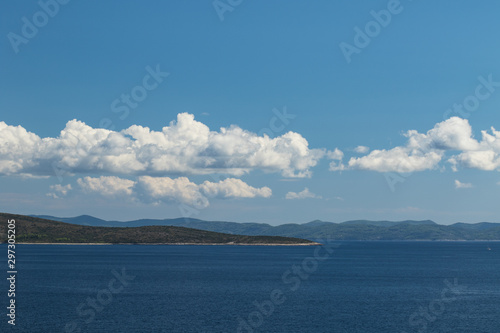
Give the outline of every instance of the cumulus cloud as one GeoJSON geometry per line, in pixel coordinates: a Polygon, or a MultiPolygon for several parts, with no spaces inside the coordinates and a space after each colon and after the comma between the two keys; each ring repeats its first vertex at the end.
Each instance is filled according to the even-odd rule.
{"type": "Polygon", "coordinates": [[[341,171],[345,169],[345,165],[342,162],[343,156],[344,158],[344,153],[336,147],[334,151],[328,151],[327,154],[327,158],[331,160],[333,160],[329,165],[329,170],[332,171],[341,171]]]}
{"type": "Polygon", "coordinates": [[[447,152],[459,152],[447,159],[452,166],[452,170],[456,170],[460,167],[473,168],[484,170],[500,170],[500,133],[491,127],[491,135],[486,131],[482,131],[482,140],[478,141],[474,137],[468,120],[456,117],[452,117],[436,125],[426,133],[420,133],[414,130],[410,130],[404,134],[408,139],[406,145],[390,149],[374,150],[367,155],[360,157],[351,157],[346,168],[353,169],[371,170],[381,172],[398,172],[402,173],[435,169],[443,159],[447,152]]]}
{"type": "Polygon", "coordinates": [[[174,201],[191,205],[198,208],[204,208],[209,206],[209,199],[201,193],[198,185],[192,182],[187,177],[181,177],[174,179],[167,177],[158,177],[142,176],[139,177],[135,187],[135,192],[139,198],[143,201],[149,202],[174,201]]]}
{"type": "Polygon", "coordinates": [[[390,150],[373,150],[369,155],[358,158],[351,158],[348,163],[349,168],[354,169],[359,169],[372,170],[380,172],[408,172],[421,171],[434,168],[442,160],[443,152],[433,150],[428,152],[423,151],[406,147],[397,147],[390,150]]]}
{"type": "Polygon", "coordinates": [[[450,158],[448,161],[452,164],[454,170],[457,170],[458,165],[467,168],[473,168],[487,171],[500,170],[500,131],[496,131],[495,128],[491,127],[491,134],[486,131],[481,131],[482,136],[482,140],[477,143],[477,148],[473,150],[468,150],[450,158]]]}
{"type": "Polygon", "coordinates": [[[233,178],[229,178],[224,180],[217,183],[206,181],[199,186],[202,193],[209,197],[230,198],[253,198],[257,196],[267,198],[271,196],[272,192],[269,187],[255,188],[238,179],[233,178]]]}
{"type": "Polygon", "coordinates": [[[463,183],[458,180],[455,180],[454,183],[455,183],[455,187],[456,189],[465,188],[471,188],[474,186],[470,183],[463,183]]]}
{"type": "Polygon", "coordinates": [[[57,199],[58,198],[62,197],[67,195],[70,190],[72,190],[72,188],[71,184],[63,185],[58,184],[54,185],[51,185],[50,188],[51,192],[47,193],[47,196],[49,196],[57,199]]]}
{"type": "Polygon", "coordinates": [[[498,152],[491,150],[483,150],[479,151],[472,151],[464,152],[456,156],[450,158],[449,161],[452,165],[453,170],[457,172],[457,165],[460,165],[466,168],[473,168],[482,170],[491,171],[498,169],[500,166],[500,158],[498,152]]]}
{"type": "Polygon", "coordinates": [[[251,186],[239,179],[230,178],[217,182],[212,182],[206,181],[199,185],[191,181],[186,177],[180,177],[176,178],[143,176],[138,177],[136,181],[112,176],[102,176],[98,178],[86,177],[78,179],[77,182],[81,189],[86,193],[95,193],[107,196],[125,196],[130,198],[130,199],[148,203],[175,202],[186,204],[198,208],[202,208],[209,207],[209,198],[247,198],[262,197],[267,198],[272,195],[271,189],[267,187],[257,188],[251,186]]]}
{"type": "Polygon", "coordinates": [[[312,198],[321,199],[322,197],[315,194],[309,191],[310,190],[306,187],[303,191],[296,193],[298,192],[288,192],[285,197],[285,198],[290,200],[295,199],[301,199],[312,198]]]}
{"type": "Polygon", "coordinates": [[[340,150],[337,148],[335,148],[335,150],[327,152],[327,158],[333,160],[342,160],[344,156],[344,153],[340,150]]]}
{"type": "Polygon", "coordinates": [[[40,138],[36,135],[27,131],[20,126],[7,126],[4,122],[0,122],[0,174],[14,174],[18,173],[22,174],[23,169],[29,168],[36,164],[33,158],[37,146],[40,142],[40,138]]]}
{"type": "Polygon", "coordinates": [[[357,153],[364,154],[368,152],[370,150],[369,147],[365,146],[358,146],[353,150],[357,153]]]}
{"type": "Polygon", "coordinates": [[[154,131],[146,127],[135,125],[119,132],[91,127],[80,121],[70,120],[57,138],[41,138],[19,126],[15,127],[0,121],[0,174],[8,175],[17,174],[52,175],[59,173],[77,174],[82,173],[109,173],[113,174],[162,176],[170,174],[208,174],[221,172],[238,176],[257,169],[267,172],[279,172],[285,177],[311,177],[311,170],[326,153],[325,149],[310,149],[307,140],[298,133],[289,132],[273,139],[266,135],[260,136],[234,125],[213,132],[204,124],[195,120],[192,114],[182,113],[177,115],[177,120],[164,127],[159,131],[154,131]]]}
{"type": "Polygon", "coordinates": [[[132,194],[132,188],[135,183],[134,181],[113,176],[102,176],[98,178],[86,177],[78,179],[77,182],[83,191],[87,193],[98,193],[105,196],[127,196],[132,194]]]}

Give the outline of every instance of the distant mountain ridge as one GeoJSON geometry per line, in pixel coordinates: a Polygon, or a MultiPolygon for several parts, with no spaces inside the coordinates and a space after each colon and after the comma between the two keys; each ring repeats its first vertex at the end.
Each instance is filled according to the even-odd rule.
{"type": "Polygon", "coordinates": [[[32,215],[34,217],[42,218],[79,225],[115,227],[164,226],[176,226],[223,233],[253,236],[259,235],[266,236],[275,236],[292,237],[315,240],[328,238],[342,240],[500,240],[500,223],[483,222],[474,224],[458,223],[446,226],[438,224],[430,220],[416,221],[412,220],[398,221],[380,221],[356,220],[337,223],[317,220],[302,224],[286,224],[275,226],[263,223],[245,223],[218,221],[208,221],[192,218],[154,219],[143,219],[124,222],[103,220],[89,215],[85,215],[69,218],[61,218],[52,216],[32,215]]]}

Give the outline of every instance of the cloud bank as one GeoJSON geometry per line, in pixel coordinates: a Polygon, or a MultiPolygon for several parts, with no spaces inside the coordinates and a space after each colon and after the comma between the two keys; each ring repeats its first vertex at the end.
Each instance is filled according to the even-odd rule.
{"type": "Polygon", "coordinates": [[[204,124],[195,120],[192,114],[182,113],[177,115],[177,120],[172,122],[160,131],[154,131],[146,127],[135,125],[119,132],[97,128],[93,128],[78,120],[70,120],[57,138],[41,138],[20,126],[10,126],[0,121],[0,175],[25,175],[46,176],[61,174],[107,174],[164,176],[171,174],[200,174],[223,173],[239,176],[255,170],[280,173],[285,177],[311,177],[311,170],[326,153],[325,149],[309,149],[307,140],[298,133],[289,132],[273,139],[266,135],[260,136],[234,125],[213,132],[204,124]]]}
{"type": "MultiPolygon", "coordinates": [[[[180,203],[192,206],[196,208],[205,208],[209,206],[209,198],[216,198],[222,199],[235,198],[251,198],[260,197],[267,198],[271,196],[273,191],[268,187],[256,188],[249,185],[239,179],[230,178],[216,182],[212,182],[206,181],[199,185],[184,177],[173,178],[163,177],[139,176],[136,181],[112,176],[90,177],[87,176],[76,180],[81,190],[85,193],[99,194],[106,197],[123,198],[149,203],[174,202],[180,203]]],[[[64,194],[71,190],[69,186],[64,194]]]]}
{"type": "Polygon", "coordinates": [[[446,153],[451,152],[451,156],[446,160],[451,164],[452,170],[457,171],[459,167],[485,170],[500,170],[500,132],[491,127],[491,134],[486,131],[481,131],[482,137],[480,141],[474,138],[471,127],[468,120],[456,117],[452,117],[436,125],[426,133],[420,133],[414,130],[410,130],[404,134],[408,139],[406,145],[398,146],[388,150],[373,150],[367,155],[360,157],[351,157],[346,166],[340,162],[331,164],[330,171],[350,169],[370,170],[380,172],[398,172],[403,173],[435,169],[445,157],[446,153]]]}
{"type": "Polygon", "coordinates": [[[20,126],[10,126],[0,121],[0,175],[19,175],[27,177],[94,174],[99,175],[149,176],[160,177],[174,175],[203,175],[219,173],[238,176],[257,170],[270,173],[280,173],[283,177],[294,178],[310,177],[313,169],[323,157],[330,160],[329,168],[332,172],[352,169],[406,173],[435,169],[446,159],[454,172],[461,168],[470,168],[491,171],[500,169],[500,133],[492,127],[490,131],[481,131],[481,140],[475,139],[468,120],[456,117],[440,122],[424,134],[412,129],[403,134],[407,139],[406,144],[389,149],[375,149],[370,151],[365,145],[354,148],[355,153],[365,155],[351,157],[347,163],[343,163],[344,153],[336,148],[332,151],[309,148],[307,140],[298,133],[290,132],[274,138],[244,130],[235,125],[212,132],[205,124],[195,120],[193,115],[186,113],[177,114],[177,119],[157,132],[142,126],[134,125],[119,132],[91,127],[80,121],[74,120],[69,121],[58,137],[41,138],[20,126]]]}

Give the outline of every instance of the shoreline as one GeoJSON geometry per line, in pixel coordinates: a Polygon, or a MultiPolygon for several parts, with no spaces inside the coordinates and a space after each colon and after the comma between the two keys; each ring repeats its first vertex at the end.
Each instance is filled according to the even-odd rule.
{"type": "MultiPolygon", "coordinates": [[[[323,245],[320,243],[315,243],[317,242],[309,243],[298,243],[294,244],[280,243],[227,243],[33,243],[17,242],[16,245],[22,244],[25,245],[199,245],[218,246],[222,245],[233,246],[310,246],[323,245]]],[[[1,244],[8,244],[6,243],[0,243],[1,244]]]]}
{"type": "MultiPolygon", "coordinates": [[[[297,243],[293,244],[281,243],[210,243],[53,243],[39,242],[41,243],[33,242],[16,242],[16,245],[20,244],[27,245],[195,245],[218,246],[224,245],[225,246],[311,246],[324,245],[321,243],[316,242],[306,243],[297,243]]],[[[335,242],[500,242],[500,239],[496,240],[451,240],[447,239],[439,240],[428,240],[423,239],[419,240],[331,240],[335,242]]],[[[0,245],[9,243],[3,242],[5,243],[0,243],[0,245]]]]}

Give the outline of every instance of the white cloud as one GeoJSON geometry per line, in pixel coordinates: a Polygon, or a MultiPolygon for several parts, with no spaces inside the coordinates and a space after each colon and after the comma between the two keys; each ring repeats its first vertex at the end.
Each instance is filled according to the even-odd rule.
{"type": "MultiPolygon", "coordinates": [[[[482,130],[482,140],[478,141],[473,137],[472,130],[468,120],[456,117],[452,117],[435,125],[433,129],[424,134],[411,129],[404,134],[408,139],[406,145],[397,147],[387,150],[373,150],[367,155],[360,157],[351,157],[346,168],[369,170],[381,172],[410,172],[427,170],[436,168],[444,157],[447,152],[459,151],[457,155],[453,155],[447,160],[455,171],[459,166],[484,170],[500,170],[500,133],[493,128],[491,129],[492,135],[482,130]]],[[[343,165],[340,165],[329,169],[343,169],[343,165]]]]}
{"type": "Polygon", "coordinates": [[[353,150],[357,153],[364,154],[368,152],[370,150],[369,147],[365,146],[358,146],[353,150]]]}
{"type": "Polygon", "coordinates": [[[198,185],[192,182],[186,177],[181,177],[174,179],[167,177],[160,177],[140,176],[136,185],[135,190],[139,198],[143,201],[151,201],[155,202],[166,201],[175,201],[193,206],[197,208],[204,208],[209,206],[209,200],[200,191],[198,185]]]}
{"type": "Polygon", "coordinates": [[[455,183],[455,187],[456,189],[465,188],[471,188],[474,186],[470,183],[463,183],[458,180],[455,180],[454,183],[455,183]]]}
{"type": "Polygon", "coordinates": [[[135,183],[134,181],[113,176],[102,176],[98,178],[86,177],[78,179],[77,182],[84,192],[89,193],[96,192],[102,195],[107,196],[128,196],[132,194],[132,188],[135,183]]]}
{"type": "Polygon", "coordinates": [[[212,131],[204,124],[195,120],[192,114],[182,113],[177,115],[177,121],[173,121],[160,131],[153,131],[146,127],[135,125],[119,132],[91,127],[80,121],[70,120],[57,138],[41,138],[19,126],[9,126],[0,121],[0,174],[9,175],[16,174],[53,175],[58,172],[71,174],[86,173],[110,173],[126,175],[140,175],[161,176],[169,174],[208,174],[220,172],[235,175],[241,175],[257,169],[267,172],[278,172],[287,177],[311,177],[311,170],[326,153],[325,149],[309,149],[307,140],[297,133],[289,132],[275,138],[260,136],[234,125],[217,131],[212,131]]]}
{"type": "Polygon", "coordinates": [[[341,171],[346,169],[346,167],[341,161],[335,162],[337,161],[331,161],[329,165],[329,170],[332,171],[341,171]]]}
{"type": "Polygon", "coordinates": [[[297,193],[295,192],[288,192],[285,197],[287,199],[301,199],[312,198],[321,199],[322,197],[315,194],[309,191],[310,190],[306,187],[303,191],[297,193]]]}
{"type": "Polygon", "coordinates": [[[328,151],[327,154],[327,158],[333,160],[329,165],[329,170],[332,171],[341,171],[345,169],[345,165],[342,162],[343,156],[344,158],[344,153],[337,148],[336,147],[334,151],[328,151]]]}
{"type": "Polygon", "coordinates": [[[233,178],[229,178],[224,180],[217,183],[210,182],[206,181],[200,185],[200,189],[203,193],[209,197],[230,198],[253,198],[257,196],[267,198],[271,196],[272,192],[269,187],[255,188],[238,179],[233,178]]]}
{"type": "Polygon", "coordinates": [[[46,195],[57,199],[58,198],[62,197],[67,195],[70,190],[72,190],[72,188],[71,184],[63,185],[57,184],[56,185],[52,185],[51,184],[50,189],[53,190],[46,195]]]}
{"type": "Polygon", "coordinates": [[[27,131],[20,126],[9,126],[4,122],[0,122],[0,174],[13,174],[22,173],[23,169],[31,167],[37,163],[33,159],[36,148],[40,141],[40,138],[36,135],[27,131]]]}
{"type": "Polygon", "coordinates": [[[409,145],[423,149],[456,150],[472,150],[477,149],[478,145],[477,141],[473,138],[471,126],[469,124],[468,120],[456,117],[452,117],[435,125],[435,127],[427,132],[427,134],[421,134],[413,130],[408,132],[406,135],[409,139],[409,145]]]}
{"type": "Polygon", "coordinates": [[[453,170],[457,172],[457,165],[467,168],[473,168],[482,170],[491,171],[498,169],[500,166],[500,158],[498,152],[491,150],[483,150],[481,151],[472,151],[464,152],[456,156],[450,158],[449,161],[452,165],[453,170]]]}
{"type": "Polygon", "coordinates": [[[474,150],[469,150],[452,157],[448,160],[452,165],[453,169],[457,171],[457,166],[461,166],[467,168],[473,168],[487,171],[500,170],[500,131],[496,131],[495,128],[491,127],[491,135],[486,131],[481,131],[482,135],[482,140],[477,144],[477,148],[474,150]]]}
{"type": "Polygon", "coordinates": [[[327,154],[327,158],[333,160],[342,160],[344,156],[344,154],[342,151],[337,148],[336,147],[334,151],[328,151],[327,154]]]}
{"type": "Polygon", "coordinates": [[[267,198],[272,195],[271,189],[267,187],[257,188],[251,186],[239,179],[229,178],[216,183],[207,181],[199,185],[191,181],[186,177],[180,177],[176,178],[143,176],[138,177],[137,181],[119,178],[114,176],[110,177],[103,176],[98,178],[87,177],[78,179],[77,182],[85,193],[96,193],[107,196],[128,196],[133,200],[137,200],[148,203],[172,202],[172,201],[189,205],[198,208],[205,208],[209,206],[209,198],[247,198],[262,197],[267,198]]]}
{"type": "Polygon", "coordinates": [[[485,170],[500,170],[500,130],[482,131],[481,141],[474,138],[470,124],[466,119],[453,117],[437,124],[424,134],[411,129],[404,134],[407,138],[406,144],[389,149],[376,149],[369,152],[368,147],[358,146],[355,151],[366,156],[352,157],[344,164],[344,153],[336,148],[332,152],[325,149],[310,149],[307,140],[298,133],[289,132],[275,138],[246,131],[235,125],[212,132],[205,124],[195,120],[193,115],[186,113],[177,114],[177,119],[157,132],[145,127],[134,125],[119,132],[91,127],[77,120],[69,121],[58,137],[41,138],[19,126],[10,126],[0,121],[0,175],[16,175],[24,177],[55,176],[81,174],[110,174],[132,176],[145,176],[192,175],[221,173],[238,176],[257,170],[279,173],[284,177],[291,178],[311,177],[311,169],[323,158],[330,159],[329,170],[334,171],[353,169],[406,173],[440,168],[441,161],[447,160],[453,169],[470,168],[485,170]]]}
{"type": "Polygon", "coordinates": [[[373,150],[369,155],[358,158],[351,158],[348,163],[348,167],[352,169],[359,169],[372,170],[380,172],[408,172],[421,171],[434,168],[441,160],[443,153],[438,151],[423,152],[423,151],[406,147],[397,147],[390,150],[373,150]]]}

